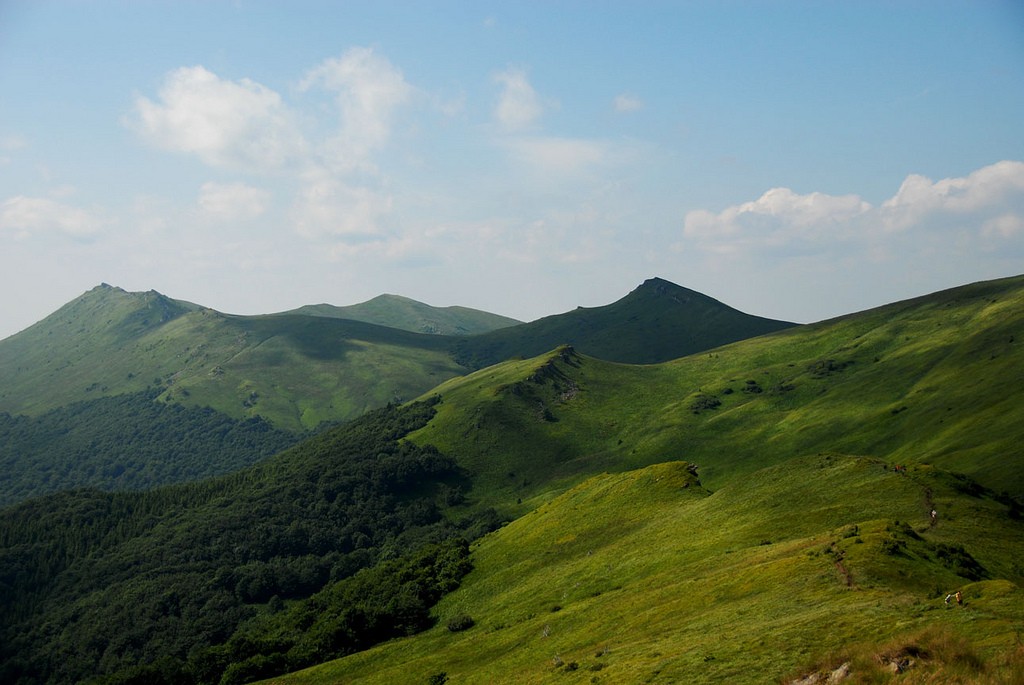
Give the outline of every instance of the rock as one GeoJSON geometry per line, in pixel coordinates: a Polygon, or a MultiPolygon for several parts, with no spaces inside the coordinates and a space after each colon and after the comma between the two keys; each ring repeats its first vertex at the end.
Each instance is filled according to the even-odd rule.
{"type": "Polygon", "coordinates": [[[848,678],[850,674],[850,662],[844,662],[830,673],[827,680],[828,684],[840,683],[848,678]]]}
{"type": "Polygon", "coordinates": [[[812,673],[805,677],[797,680],[791,681],[788,685],[816,685],[821,682],[821,675],[817,673],[812,673]]]}

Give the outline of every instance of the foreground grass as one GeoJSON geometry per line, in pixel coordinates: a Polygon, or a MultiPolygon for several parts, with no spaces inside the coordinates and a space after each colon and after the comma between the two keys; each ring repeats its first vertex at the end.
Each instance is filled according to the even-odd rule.
{"type": "Polygon", "coordinates": [[[435,609],[439,624],[429,632],[270,682],[281,683],[427,683],[444,673],[451,683],[640,682],[766,683],[804,672],[855,646],[863,654],[918,632],[935,629],[977,656],[972,677],[983,677],[1011,653],[1024,624],[1019,551],[1024,548],[1024,529],[999,502],[958,492],[941,473],[924,467],[898,475],[880,461],[839,455],[819,455],[785,461],[711,493],[700,485],[685,463],[675,462],[591,479],[482,540],[474,552],[475,571],[435,609]],[[985,570],[976,580],[962,577],[938,555],[939,544],[958,545],[985,570]],[[926,509],[937,497],[955,512],[931,527],[926,509]],[[945,606],[943,594],[960,588],[966,597],[965,606],[945,606]],[[474,627],[454,633],[446,627],[453,618],[471,616],[474,627]]]}

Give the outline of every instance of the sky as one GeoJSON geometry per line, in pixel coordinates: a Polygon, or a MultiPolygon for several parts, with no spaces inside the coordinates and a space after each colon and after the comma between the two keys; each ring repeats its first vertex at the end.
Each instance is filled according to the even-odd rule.
{"type": "Polygon", "coordinates": [[[661,277],[752,314],[806,324],[963,284],[1024,273],[1024,4],[1016,1],[754,2],[557,2],[341,2],[0,0],[0,339],[24,329],[102,282],[135,292],[151,290],[231,314],[265,314],[317,303],[351,305],[388,292],[437,306],[462,305],[524,320],[617,301],[648,278],[661,277]]]}

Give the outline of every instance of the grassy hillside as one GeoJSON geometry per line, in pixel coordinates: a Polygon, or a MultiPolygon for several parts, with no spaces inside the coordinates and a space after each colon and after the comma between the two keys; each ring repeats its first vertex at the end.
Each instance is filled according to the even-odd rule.
{"type": "Polygon", "coordinates": [[[264,417],[280,428],[294,430],[313,428],[322,422],[349,419],[375,407],[416,396],[437,383],[465,371],[450,359],[446,339],[348,320],[286,315],[249,317],[231,316],[173,300],[156,293],[130,293],[104,285],[93,289],[27,330],[0,342],[0,412],[34,414],[78,401],[161,388],[160,399],[196,406],[208,406],[236,418],[264,417]]]}
{"type": "Polygon", "coordinates": [[[927,463],[971,475],[989,487],[1024,498],[1024,473],[1019,445],[1024,443],[1024,278],[1018,277],[964,287],[846,317],[763,336],[663,364],[635,366],[604,362],[567,349],[536,359],[505,363],[443,384],[433,391],[442,398],[436,418],[413,437],[418,441],[436,445],[476,475],[476,498],[498,504],[523,500],[516,513],[592,473],[682,459],[700,464],[705,482],[716,488],[740,475],[796,455],[827,451],[871,455],[897,463],[927,463]]]}
{"type": "Polygon", "coordinates": [[[457,341],[455,347],[456,358],[465,365],[478,368],[516,357],[533,357],[564,344],[572,345],[585,354],[612,361],[642,364],[663,362],[732,342],[787,328],[795,324],[745,314],[709,297],[658,278],[646,281],[620,301],[601,307],[585,308],[457,341]]]}
{"type": "Polygon", "coordinates": [[[1015,655],[1024,621],[1023,569],[1018,552],[1024,548],[1024,525],[992,498],[964,494],[946,474],[924,466],[896,473],[877,460],[833,454],[794,458],[735,480],[713,493],[703,488],[684,462],[669,462],[626,473],[596,476],[482,540],[473,552],[474,570],[436,609],[437,626],[425,633],[270,682],[282,684],[433,682],[471,683],[769,683],[837,669],[849,661],[855,682],[876,682],[891,660],[915,659],[907,677],[941,675],[935,682],[1017,682],[1024,673],[1024,654],[1015,655]],[[964,606],[944,605],[943,596],[958,589],[966,596],[964,606]],[[938,524],[930,526],[928,512],[933,503],[941,513],[938,524]]]}
{"type": "Polygon", "coordinates": [[[435,307],[401,296],[385,294],[359,304],[347,306],[336,306],[327,304],[307,305],[286,313],[350,319],[414,332],[443,335],[467,335],[486,332],[523,323],[511,318],[460,306],[435,307]]]}
{"type": "MultiPolygon", "coordinates": [[[[436,589],[402,585],[421,563],[408,559],[372,575],[371,590],[325,586],[359,566],[410,552],[416,545],[491,527],[494,507],[515,521],[476,545],[463,588],[440,602],[432,630],[295,676],[313,682],[440,682],[447,673],[453,682],[766,682],[854,664],[865,683],[892,659],[915,658],[919,683],[964,671],[972,682],[1015,682],[1024,660],[1012,653],[1022,616],[1024,479],[1018,445],[1024,443],[1023,351],[1024,276],[968,286],[809,326],[787,329],[661,364],[633,365],[603,361],[566,346],[534,358],[510,361],[441,383],[427,395],[431,406],[410,405],[326,434],[231,478],[130,497],[72,493],[0,510],[0,593],[8,599],[9,669],[67,666],[65,682],[101,663],[114,682],[202,680],[201,673],[223,673],[235,683],[352,650],[378,638],[423,627],[436,589]],[[967,606],[946,608],[940,598],[958,587],[967,595],[967,606]]],[[[274,336],[279,317],[226,317],[236,330],[266,341],[240,357],[278,355],[322,351],[335,330],[304,316],[288,322],[289,345],[274,336]]],[[[444,341],[441,337],[395,332],[393,339],[444,341]]],[[[437,587],[452,585],[443,560],[437,587]]],[[[164,325],[183,325],[196,312],[185,312],[164,325]]]]}
{"type": "Polygon", "coordinates": [[[161,400],[215,409],[237,419],[263,417],[281,429],[295,431],[314,428],[323,422],[349,420],[373,408],[413,398],[445,380],[499,360],[537,355],[563,343],[575,343],[586,353],[618,361],[660,361],[788,325],[742,314],[713,300],[654,278],[619,302],[604,308],[581,310],[475,336],[417,333],[400,329],[433,321],[427,328],[495,326],[509,321],[459,308],[439,310],[391,296],[356,307],[358,316],[390,322],[394,327],[322,315],[283,314],[259,316],[233,316],[172,299],[155,292],[131,293],[106,285],[98,286],[32,327],[0,342],[0,412],[35,415],[73,402],[156,389],[161,400]]]}
{"type": "Polygon", "coordinates": [[[899,682],[1023,682],[1024,532],[1021,507],[1024,479],[1019,447],[1024,437],[1024,353],[1017,342],[1024,331],[1024,277],[973,285],[735,344],[663,364],[637,367],[601,361],[566,347],[541,357],[498,365],[437,387],[437,415],[411,439],[439,447],[475,477],[465,507],[493,502],[519,517],[474,547],[474,572],[436,608],[437,625],[425,633],[269,682],[279,683],[376,682],[610,682],[765,683],[849,670],[851,682],[888,682],[894,669],[909,668],[899,682]],[[959,589],[966,598],[964,606],[944,604],[944,595],[959,589]]]}

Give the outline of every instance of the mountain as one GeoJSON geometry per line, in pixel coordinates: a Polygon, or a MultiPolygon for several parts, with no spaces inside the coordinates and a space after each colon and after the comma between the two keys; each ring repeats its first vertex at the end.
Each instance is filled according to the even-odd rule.
{"type": "Polygon", "coordinates": [[[306,305],[285,313],[348,319],[414,332],[450,336],[477,334],[523,323],[511,318],[460,306],[434,307],[402,296],[383,294],[363,303],[347,306],[337,306],[328,304],[306,305]]]}
{"type": "Polygon", "coordinates": [[[1024,664],[1016,628],[1024,617],[1024,467],[1017,447],[1024,438],[1024,348],[1024,276],[971,285],[739,343],[651,367],[610,364],[565,348],[540,358],[506,363],[443,384],[433,392],[438,414],[411,439],[459,456],[459,464],[474,476],[466,502],[503,504],[516,520],[473,548],[474,570],[434,609],[435,625],[424,633],[271,681],[278,684],[426,682],[644,682],[713,683],[820,682],[849,671],[853,682],[882,682],[899,670],[915,682],[1021,682],[1024,664]],[[965,598],[963,606],[943,600],[958,589],[965,598]]]}
{"type": "Polygon", "coordinates": [[[876,670],[913,663],[923,681],[1013,682],[1024,670],[1016,633],[1024,617],[1021,587],[1024,582],[1024,475],[1017,446],[1024,440],[1024,349],[1024,276],[958,288],[808,326],[795,327],[658,364],[633,365],[601,360],[566,345],[534,358],[507,361],[440,384],[417,402],[376,411],[230,476],[142,493],[65,492],[0,510],[0,642],[6,650],[0,677],[72,682],[87,672],[105,683],[242,682],[274,676],[274,682],[555,682],[597,678],[605,682],[789,682],[813,674],[856,668],[861,682],[885,677],[876,670]],[[286,678],[280,674],[335,657],[345,657],[286,678]],[[967,598],[963,606],[942,603],[956,589],[967,598]]]}
{"type": "Polygon", "coordinates": [[[519,499],[536,506],[554,483],[572,484],[583,475],[682,459],[700,464],[703,481],[713,486],[789,456],[827,451],[878,456],[896,463],[926,462],[974,477],[992,489],[1024,497],[1024,473],[1017,448],[1024,440],[1024,392],[1020,372],[1024,365],[1024,275],[960,287],[815,324],[791,328],[656,365],[627,365],[607,362],[567,348],[532,359],[504,363],[443,383],[429,393],[441,397],[437,417],[411,438],[453,454],[502,500],[519,499]]]}
{"type": "MultiPolygon", "coordinates": [[[[394,598],[392,611],[376,608],[380,631],[388,631],[383,622],[421,626],[426,617],[425,603],[437,584],[456,583],[465,571],[465,544],[424,552],[425,544],[493,529],[486,513],[454,523],[444,518],[438,505],[461,480],[454,461],[432,449],[398,443],[399,438],[431,416],[431,406],[421,403],[403,411],[391,406],[312,438],[271,460],[229,476],[139,493],[103,493],[87,490],[68,491],[0,509],[0,682],[83,682],[117,673],[148,684],[160,681],[131,674],[134,667],[169,659],[215,678],[237,657],[211,649],[227,641],[244,622],[260,619],[264,607],[305,600],[326,587],[342,592],[354,585],[364,592],[391,594],[392,576],[380,571],[357,573],[406,550],[420,550],[419,563],[437,563],[439,577],[422,579],[424,597],[394,598]]],[[[364,645],[367,634],[344,643],[364,645]]],[[[368,634],[369,618],[360,624],[368,634]]]]}
{"type": "Polygon", "coordinates": [[[658,363],[729,343],[788,328],[795,324],[745,314],[707,296],[658,278],[646,281],[619,301],[602,307],[582,308],[521,325],[481,334],[455,343],[455,358],[466,366],[478,368],[516,357],[533,357],[563,344],[572,345],[582,353],[611,361],[636,364],[658,363]]]}
{"type": "Polygon", "coordinates": [[[16,416],[0,413],[0,508],[28,498],[69,489],[93,487],[105,490],[140,490],[167,484],[199,480],[231,472],[253,464],[298,442],[304,436],[275,429],[260,417],[237,420],[210,409],[153,401],[158,389],[74,403],[33,416],[16,416]]]}
{"type": "MultiPolygon", "coordinates": [[[[33,415],[74,402],[160,388],[159,400],[211,408],[237,419],[263,417],[282,430],[309,430],[324,422],[348,420],[372,408],[413,398],[447,379],[505,358],[533,356],[567,342],[584,352],[616,361],[663,361],[715,345],[790,325],[746,316],[710,299],[655,278],[609,307],[575,311],[474,336],[423,334],[356,320],[305,314],[232,316],[152,292],[132,294],[105,284],[92,289],[42,321],[0,343],[0,412],[33,415]]],[[[438,316],[444,312],[388,296],[358,308],[365,317],[374,312],[383,320],[410,321],[410,316],[438,316]]],[[[468,326],[472,317],[465,316],[457,320],[468,326]]],[[[483,315],[494,324],[499,318],[483,315]]]]}
{"type": "Polygon", "coordinates": [[[158,389],[158,400],[211,408],[237,419],[263,417],[282,429],[296,431],[313,428],[324,422],[350,419],[376,407],[414,397],[441,381],[467,371],[450,358],[447,338],[404,331],[351,320],[295,315],[235,316],[177,301],[156,293],[132,293],[101,284],[42,321],[0,343],[0,412],[33,415],[78,401],[158,389]]]}
{"type": "Polygon", "coordinates": [[[716,341],[761,333],[764,322],[656,278],[613,306],[550,317],[535,324],[510,326],[513,320],[461,307],[438,308],[390,295],[344,309],[322,305],[274,315],[232,316],[153,292],[133,293],[102,283],[32,327],[0,343],[0,505],[65,488],[135,489],[214,476],[255,462],[324,424],[350,420],[373,408],[417,396],[445,380],[466,373],[500,355],[530,356],[567,340],[614,360],[673,358],[716,341]],[[479,339],[465,332],[507,326],[479,339]],[[413,332],[404,328],[431,329],[431,334],[413,332]]]}

